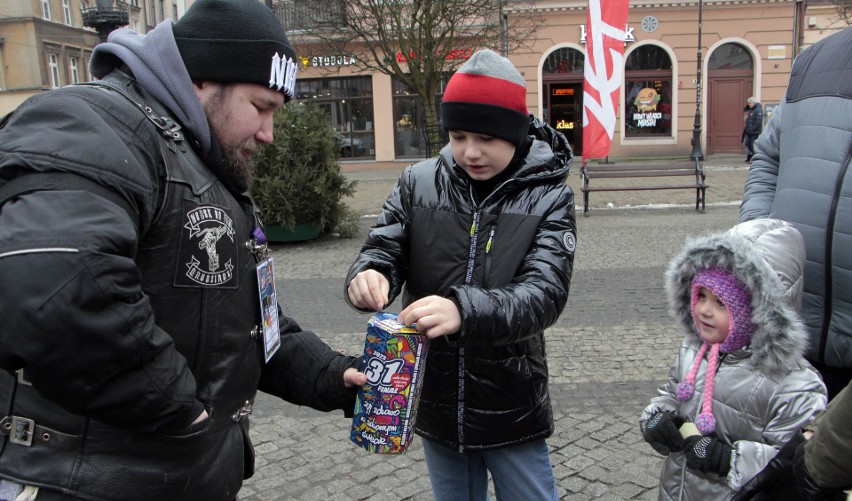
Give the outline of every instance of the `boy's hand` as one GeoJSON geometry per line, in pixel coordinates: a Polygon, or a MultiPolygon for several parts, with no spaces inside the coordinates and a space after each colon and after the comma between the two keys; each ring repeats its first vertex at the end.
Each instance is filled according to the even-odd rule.
{"type": "Polygon", "coordinates": [[[388,297],[390,286],[389,282],[385,276],[379,272],[371,269],[368,269],[357,274],[350,283],[347,292],[350,303],[357,308],[370,309],[374,311],[381,311],[388,302],[388,297]]]}
{"type": "Polygon", "coordinates": [[[343,376],[344,384],[347,388],[355,386],[362,386],[367,383],[367,376],[363,373],[354,368],[349,368],[344,371],[343,376]]]}
{"type": "Polygon", "coordinates": [[[399,313],[398,318],[407,325],[416,324],[416,329],[431,339],[458,332],[461,326],[461,316],[454,302],[444,297],[434,295],[422,298],[412,303],[399,313]]]}

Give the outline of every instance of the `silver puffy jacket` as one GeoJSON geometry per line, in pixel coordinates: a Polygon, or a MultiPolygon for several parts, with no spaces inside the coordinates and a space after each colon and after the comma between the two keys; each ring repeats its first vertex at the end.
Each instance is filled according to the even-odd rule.
{"type": "Polygon", "coordinates": [[[691,282],[696,270],[715,265],[729,269],[752,291],[752,320],[757,326],[750,345],[735,352],[720,355],[713,396],[713,413],[717,421],[715,436],[733,448],[730,473],[726,477],[687,469],[683,452],[674,452],[664,462],[660,483],[659,499],[714,500],[729,498],[766,465],[797,430],[810,423],[827,405],[826,390],[818,374],[802,357],[806,336],[804,327],[796,312],[800,304],[804,270],[804,244],[801,234],[787,222],[771,219],[758,219],[737,225],[728,232],[690,240],[672,262],[666,275],[666,290],[672,314],[685,329],[686,334],[675,363],[670,369],[668,381],[658,388],[658,394],[644,410],[640,420],[640,427],[643,432],[647,421],[656,411],[673,411],[686,421],[693,421],[700,412],[707,362],[702,363],[695,379],[695,397],[683,404],[676,399],[676,387],[691,369],[701,343],[694,326],[690,310],[691,282]]]}

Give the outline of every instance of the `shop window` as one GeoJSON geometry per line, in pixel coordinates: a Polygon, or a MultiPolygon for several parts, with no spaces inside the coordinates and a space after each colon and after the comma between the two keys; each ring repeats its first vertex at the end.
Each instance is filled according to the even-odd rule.
{"type": "Polygon", "coordinates": [[[366,77],[307,79],[297,79],[297,99],[306,102],[312,102],[327,113],[330,119],[340,146],[341,159],[375,157],[375,142],[372,87],[371,77],[366,77]]]}
{"type": "Polygon", "coordinates": [[[661,48],[653,45],[645,45],[632,52],[627,58],[625,65],[625,96],[624,111],[625,137],[672,137],[672,67],[671,60],[667,52],[661,48]]]}
{"type": "Polygon", "coordinates": [[[571,48],[561,48],[555,50],[548,55],[543,64],[542,69],[542,74],[583,73],[585,56],[582,52],[571,48]]]}
{"type": "MultiPolygon", "coordinates": [[[[427,144],[426,115],[422,97],[412,90],[405,84],[395,79],[392,82],[394,123],[395,154],[396,158],[422,158],[430,155],[434,156],[444,144],[438,145],[430,149],[427,144]]],[[[449,77],[442,80],[434,105],[439,114],[439,105],[442,99],[444,88],[449,77]]],[[[448,140],[445,131],[441,130],[438,135],[445,144],[448,140]]]]}
{"type": "Polygon", "coordinates": [[[720,46],[713,51],[708,61],[708,70],[740,69],[747,70],[753,69],[752,57],[745,47],[736,43],[727,43],[720,46]]]}

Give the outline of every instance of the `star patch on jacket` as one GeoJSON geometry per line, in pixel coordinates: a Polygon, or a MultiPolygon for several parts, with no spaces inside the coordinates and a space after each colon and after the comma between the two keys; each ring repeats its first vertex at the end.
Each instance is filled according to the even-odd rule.
{"type": "Polygon", "coordinates": [[[175,275],[175,287],[211,287],[236,288],[238,282],[236,274],[237,245],[232,215],[229,210],[218,206],[207,204],[200,205],[192,201],[184,200],[185,215],[178,254],[177,271],[175,275]]]}

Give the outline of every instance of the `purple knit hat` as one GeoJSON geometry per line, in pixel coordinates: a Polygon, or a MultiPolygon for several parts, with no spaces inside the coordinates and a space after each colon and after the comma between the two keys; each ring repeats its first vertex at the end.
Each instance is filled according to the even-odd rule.
{"type": "Polygon", "coordinates": [[[733,352],[751,343],[751,335],[756,331],[756,326],[751,320],[751,292],[734,274],[717,266],[697,271],[692,281],[690,308],[699,337],[704,340],[691,370],[677,388],[677,399],[682,402],[689,400],[694,394],[694,381],[702,361],[709,348],[708,366],[706,371],[702,410],[694,423],[704,435],[714,432],[716,421],[712,413],[712,402],[715,376],[719,352],[726,353],[733,352]],[[708,343],[702,336],[699,324],[695,319],[695,307],[699,297],[699,290],[703,287],[707,288],[722,301],[726,308],[729,318],[729,334],[722,343],[708,343]]]}

